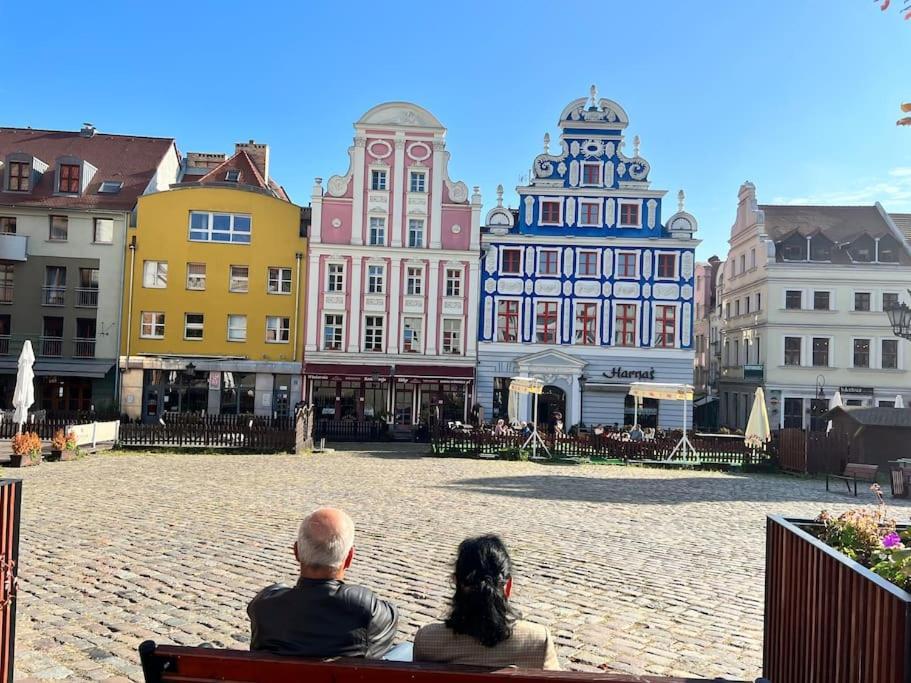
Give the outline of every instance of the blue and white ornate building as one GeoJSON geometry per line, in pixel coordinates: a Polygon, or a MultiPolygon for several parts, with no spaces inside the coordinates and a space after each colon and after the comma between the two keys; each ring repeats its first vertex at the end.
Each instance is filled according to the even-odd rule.
{"type": "MultiPolygon", "coordinates": [[[[650,189],[648,162],[639,155],[639,137],[633,138],[631,157],[624,154],[627,114],[615,101],[598,99],[593,85],[591,97],[572,101],[560,114],[560,151],[551,154],[549,135],[544,137],[545,152],[535,158],[529,185],[518,187],[519,211],[503,207],[501,186],[497,206],[488,213],[482,244],[477,391],[486,416],[506,417],[509,377],[522,374],[539,377],[548,385],[541,403],[541,423],[553,422],[552,412],[563,412],[565,425],[631,423],[633,407],[627,393],[630,381],[692,383],[694,354],[692,342],[696,218],[684,211],[681,191],[678,211],[662,223],[663,190],[650,189]]],[[[646,400],[640,411],[642,424],[678,427],[682,419],[683,403],[646,400]]],[[[530,418],[530,406],[522,405],[523,419],[530,418]]]]}

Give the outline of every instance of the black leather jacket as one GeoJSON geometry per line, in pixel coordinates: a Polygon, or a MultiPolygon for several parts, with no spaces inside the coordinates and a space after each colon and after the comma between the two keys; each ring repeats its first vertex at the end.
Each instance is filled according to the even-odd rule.
{"type": "Polygon", "coordinates": [[[337,580],[301,579],[291,588],[275,584],[261,591],[248,605],[247,611],[251,621],[251,650],[261,650],[283,655],[326,658],[344,656],[381,657],[391,646],[397,630],[398,612],[392,603],[379,599],[370,589],[349,585],[337,580]]]}

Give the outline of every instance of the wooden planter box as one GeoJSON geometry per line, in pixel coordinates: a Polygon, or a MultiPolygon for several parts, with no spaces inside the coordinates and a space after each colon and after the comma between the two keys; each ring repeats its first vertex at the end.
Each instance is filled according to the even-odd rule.
{"type": "Polygon", "coordinates": [[[61,450],[52,449],[49,454],[45,455],[45,460],[51,462],[64,461],[68,461],[77,459],[76,452],[65,449],[61,450]]]}
{"type": "Polygon", "coordinates": [[[815,525],[814,521],[768,516],[767,523],[763,676],[776,683],[911,683],[911,595],[830,547],[802,528],[815,525]]]}
{"type": "Polygon", "coordinates": [[[41,454],[33,455],[28,455],[10,454],[10,467],[26,467],[40,464],[42,460],[41,454]]]}

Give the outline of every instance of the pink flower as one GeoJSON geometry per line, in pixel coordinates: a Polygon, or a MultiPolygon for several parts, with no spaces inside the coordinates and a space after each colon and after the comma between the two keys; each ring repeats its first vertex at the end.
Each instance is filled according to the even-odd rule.
{"type": "Polygon", "coordinates": [[[887,549],[892,549],[896,547],[901,545],[901,539],[898,533],[892,532],[885,536],[882,540],[883,547],[887,549]]]}

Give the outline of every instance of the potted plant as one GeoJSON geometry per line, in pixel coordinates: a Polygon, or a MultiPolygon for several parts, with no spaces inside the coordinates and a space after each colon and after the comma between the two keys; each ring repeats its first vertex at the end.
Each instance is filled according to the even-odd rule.
{"type": "Polygon", "coordinates": [[[41,464],[41,440],[37,433],[31,432],[24,433],[16,434],[12,439],[11,445],[13,452],[10,463],[12,467],[22,467],[41,464]]]}
{"type": "Polygon", "coordinates": [[[72,429],[69,433],[65,433],[61,428],[55,434],[52,440],[51,449],[51,453],[45,458],[49,461],[66,461],[76,459],[78,454],[76,433],[72,429]]]}

